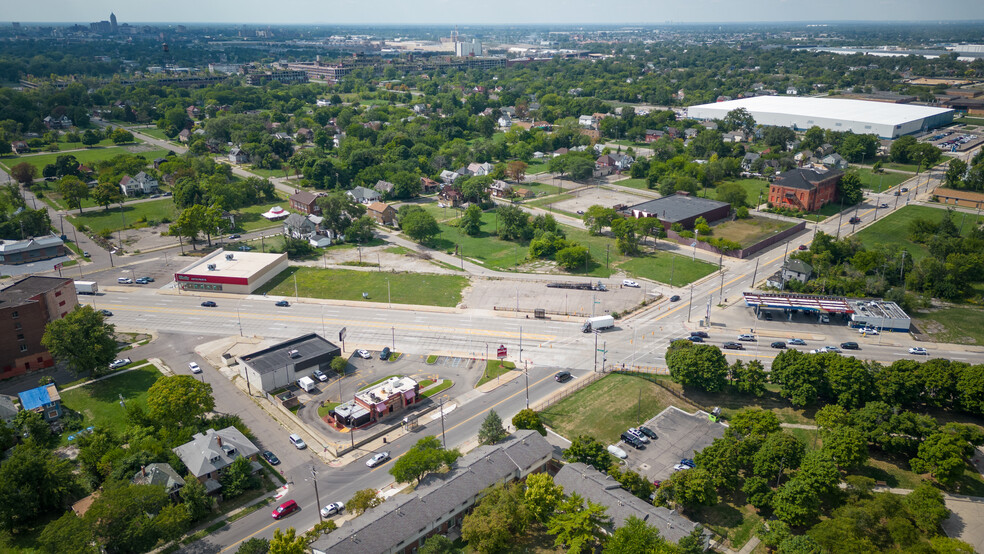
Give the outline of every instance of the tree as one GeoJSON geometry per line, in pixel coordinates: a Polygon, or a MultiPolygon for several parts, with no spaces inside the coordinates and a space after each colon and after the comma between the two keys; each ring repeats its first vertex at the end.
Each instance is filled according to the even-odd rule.
{"type": "Polygon", "coordinates": [[[634,516],[629,516],[620,527],[615,530],[604,546],[603,554],[637,554],[641,553],[652,554],[668,554],[676,551],[660,534],[659,529],[634,516]]]}
{"type": "Polygon", "coordinates": [[[236,554],[268,554],[270,547],[270,541],[267,539],[254,537],[241,543],[238,550],[237,549],[236,554]]]}
{"type": "Polygon", "coordinates": [[[490,410],[489,413],[483,422],[479,431],[478,436],[480,444],[491,445],[503,440],[508,434],[503,427],[502,420],[494,410],[490,410]]]}
{"type": "Polygon", "coordinates": [[[426,539],[426,540],[418,550],[418,554],[460,554],[461,550],[455,547],[452,541],[444,535],[436,534],[426,539]]]}
{"type": "Polygon", "coordinates": [[[967,441],[961,437],[943,432],[936,432],[919,444],[917,457],[910,460],[911,469],[918,473],[929,473],[939,482],[945,486],[952,485],[963,474],[965,466],[964,455],[968,447],[967,441]]]}
{"type": "Polygon", "coordinates": [[[496,213],[499,221],[498,226],[498,236],[505,240],[521,240],[532,235],[532,230],[530,226],[530,215],[517,206],[511,205],[500,205],[496,207],[496,213]]]}
{"type": "Polygon", "coordinates": [[[186,426],[192,426],[198,418],[214,409],[215,404],[212,395],[211,385],[200,381],[189,375],[175,375],[161,377],[149,388],[147,395],[147,404],[150,416],[156,420],[173,425],[186,426]]]}
{"type": "Polygon", "coordinates": [[[780,126],[767,126],[763,132],[763,141],[769,146],[780,151],[786,150],[787,143],[795,140],[795,133],[791,128],[780,126]]]}
{"type": "Polygon", "coordinates": [[[192,521],[199,521],[210,513],[213,501],[211,496],[209,496],[205,487],[197,478],[190,474],[185,477],[185,485],[180,489],[179,494],[183,503],[187,508],[192,521]]]}
{"type": "Polygon", "coordinates": [[[345,230],[345,238],[347,242],[362,244],[371,241],[374,235],[375,221],[369,215],[363,215],[353,221],[351,225],[345,230]]]}
{"type": "Polygon", "coordinates": [[[399,483],[419,482],[425,474],[436,471],[446,466],[450,467],[460,455],[458,450],[445,450],[438,439],[434,436],[428,436],[421,439],[402,456],[396,460],[390,472],[399,483]]]}
{"type": "Polygon", "coordinates": [[[840,426],[831,430],[823,432],[823,450],[830,454],[840,468],[847,470],[854,470],[864,465],[868,459],[868,443],[864,436],[858,429],[848,426],[840,426]]]}
{"type": "Polygon", "coordinates": [[[945,183],[947,187],[955,188],[959,188],[968,168],[967,164],[962,160],[954,158],[955,159],[951,159],[945,172],[945,183]]]}
{"type": "Polygon", "coordinates": [[[108,211],[110,204],[121,202],[123,198],[122,193],[119,187],[108,181],[102,181],[92,190],[92,196],[96,203],[104,206],[105,211],[108,211]]]}
{"type": "Polygon", "coordinates": [[[526,506],[522,486],[518,483],[512,483],[506,486],[499,484],[486,490],[484,496],[471,513],[464,518],[461,529],[461,536],[468,542],[470,547],[483,554],[489,554],[507,551],[516,537],[525,532],[532,516],[526,506]]]}
{"type": "Polygon", "coordinates": [[[769,435],[763,443],[754,457],[754,475],[770,480],[780,478],[784,471],[798,468],[805,453],[805,446],[795,436],[780,431],[769,435]]]}
{"type": "Polygon", "coordinates": [[[94,146],[102,140],[100,136],[95,132],[91,129],[87,129],[83,134],[81,138],[81,143],[87,147],[94,146]]]}
{"type": "Polygon", "coordinates": [[[945,504],[942,492],[927,481],[921,481],[914,490],[905,496],[903,502],[915,524],[923,531],[929,533],[937,533],[941,523],[950,515],[950,511],[945,504]]]}
{"type": "Polygon", "coordinates": [[[342,356],[338,356],[333,358],[331,362],[331,368],[334,372],[340,376],[344,376],[348,365],[348,361],[342,356]]]}
{"type": "Polygon", "coordinates": [[[569,448],[563,451],[565,460],[572,462],[581,462],[591,466],[603,472],[607,471],[613,462],[613,458],[602,443],[587,435],[579,435],[572,442],[569,448]]]}
{"type": "Polygon", "coordinates": [[[405,233],[412,239],[418,242],[424,242],[438,234],[440,230],[436,220],[430,213],[421,210],[408,213],[400,222],[400,226],[405,233]]]}
{"type": "Polygon", "coordinates": [[[381,504],[383,500],[379,495],[377,490],[369,488],[357,491],[349,501],[345,505],[346,510],[360,516],[365,511],[381,504]]]}
{"type": "Polygon", "coordinates": [[[481,227],[482,209],[476,204],[471,204],[466,210],[460,221],[459,226],[464,232],[470,236],[475,236],[480,233],[481,227]]]}
{"type": "Polygon", "coordinates": [[[526,171],[529,166],[524,162],[519,160],[508,162],[506,173],[509,177],[511,179],[517,182],[522,182],[525,178],[526,171]]]}
{"type": "Polygon", "coordinates": [[[703,554],[706,550],[707,539],[704,535],[704,530],[701,525],[697,525],[692,531],[678,541],[678,549],[681,554],[703,554]]]}
{"type": "Polygon", "coordinates": [[[40,413],[32,410],[20,410],[15,416],[12,422],[13,428],[17,430],[23,437],[29,437],[34,444],[41,447],[48,448],[52,447],[57,440],[57,436],[52,433],[51,427],[44,419],[40,413]]]}
{"type": "Polygon", "coordinates": [[[856,172],[850,171],[843,176],[837,183],[838,194],[844,201],[846,205],[854,205],[859,203],[863,197],[863,192],[861,179],[856,172]]]}
{"type": "Polygon", "coordinates": [[[588,248],[584,246],[577,245],[564,248],[558,251],[555,255],[555,260],[559,266],[569,271],[577,268],[581,268],[585,267],[590,259],[590,254],[588,248]]]}
{"type": "Polygon", "coordinates": [[[734,383],[740,393],[747,394],[751,394],[757,397],[763,396],[766,391],[767,375],[761,362],[757,360],[753,360],[746,364],[733,364],[731,372],[734,383]]]}
{"type": "Polygon", "coordinates": [[[88,374],[89,377],[108,370],[108,364],[112,362],[119,350],[114,336],[115,326],[104,322],[104,316],[87,305],[79,305],[63,318],[54,320],[47,324],[41,343],[56,360],[63,363],[77,375],[88,374]]]}
{"type": "Polygon", "coordinates": [[[0,529],[9,530],[18,529],[29,523],[42,514],[63,508],[63,502],[73,490],[72,463],[57,457],[50,451],[29,441],[16,446],[0,466],[0,529]]]}
{"type": "Polygon", "coordinates": [[[723,121],[728,128],[732,130],[743,129],[741,130],[749,131],[754,130],[756,123],[754,118],[746,108],[737,108],[728,112],[724,117],[723,121]]]}
{"type": "Polygon", "coordinates": [[[772,502],[774,513],[781,520],[791,526],[802,526],[816,519],[820,512],[820,502],[815,490],[805,480],[796,477],[782,485],[775,495],[772,502]]]}
{"type": "Polygon", "coordinates": [[[820,554],[824,551],[814,539],[807,535],[795,535],[787,538],[779,545],[778,554],[820,554]]]}
{"type": "MultiPolygon", "coordinates": [[[[95,538],[110,552],[148,552],[166,532],[174,531],[161,524],[158,520],[170,506],[169,499],[162,486],[146,485],[131,485],[125,481],[108,483],[83,517],[92,527],[95,538]],[[148,514],[156,517],[149,519],[148,514]]],[[[175,507],[185,508],[179,505],[175,507]]]]}
{"type": "Polygon", "coordinates": [[[582,156],[574,156],[567,163],[567,171],[571,178],[576,181],[584,181],[592,177],[595,166],[594,161],[582,156]]]}
{"type": "Polygon", "coordinates": [[[82,200],[89,197],[89,189],[87,184],[74,175],[68,175],[61,178],[56,187],[58,192],[70,207],[78,208],[82,214],[82,200]]]}
{"type": "Polygon", "coordinates": [[[319,197],[316,202],[322,211],[323,226],[329,230],[336,236],[344,234],[351,221],[360,217],[366,213],[366,208],[343,191],[335,191],[319,197]]]}
{"type": "Polygon", "coordinates": [[[563,487],[556,485],[550,475],[546,473],[536,473],[528,476],[526,480],[526,487],[524,498],[527,508],[534,519],[542,523],[546,523],[550,519],[559,503],[564,499],[563,487]]]}
{"type": "Polygon", "coordinates": [[[69,510],[58,519],[47,524],[41,534],[38,540],[43,552],[54,554],[95,554],[99,551],[95,545],[92,528],[86,521],[76,515],[74,511],[69,510]]]}
{"type": "Polygon", "coordinates": [[[38,175],[38,169],[33,165],[26,162],[22,162],[15,165],[11,168],[10,175],[23,186],[30,186],[37,177],[38,175]]]}
{"type": "Polygon", "coordinates": [[[709,392],[718,392],[724,389],[727,383],[728,367],[727,361],[719,348],[709,345],[692,343],[688,341],[674,341],[666,353],[665,357],[672,379],[686,386],[690,386],[709,392]]]}
{"type": "Polygon", "coordinates": [[[268,554],[306,554],[308,550],[307,544],[303,536],[297,536],[296,531],[293,527],[289,527],[284,533],[279,528],[275,530],[273,538],[270,540],[268,554]]]}
{"type": "Polygon", "coordinates": [[[746,189],[736,182],[726,182],[716,186],[716,195],[718,200],[731,204],[732,208],[736,210],[741,207],[747,205],[747,193],[746,189]]]}
{"type": "Polygon", "coordinates": [[[674,502],[686,508],[691,508],[701,505],[712,505],[718,502],[718,498],[713,477],[706,469],[698,467],[673,473],[670,479],[663,482],[657,490],[657,495],[674,502]]]}
{"type": "Polygon", "coordinates": [[[545,437],[546,435],[546,430],[541,420],[538,412],[527,408],[522,410],[515,415],[512,420],[512,425],[518,430],[535,430],[545,437]]]}
{"type": "Polygon", "coordinates": [[[911,161],[910,156],[910,148],[917,144],[916,138],[911,135],[905,135],[893,141],[893,142],[890,148],[890,154],[892,161],[899,163],[908,163],[911,161]]]}
{"type": "Polygon", "coordinates": [[[117,128],[111,133],[110,137],[114,144],[123,144],[135,141],[134,140],[134,135],[128,131],[122,128],[117,128]]]}
{"type": "Polygon", "coordinates": [[[591,205],[585,212],[582,219],[591,234],[596,235],[600,234],[604,227],[610,227],[613,221],[618,215],[616,211],[612,208],[607,208],[600,205],[591,205]]]}
{"type": "Polygon", "coordinates": [[[596,544],[605,537],[601,527],[612,518],[606,515],[607,508],[588,500],[585,505],[584,499],[576,493],[562,503],[558,511],[549,521],[547,528],[549,533],[555,535],[555,546],[566,546],[568,554],[578,554],[583,551],[593,551],[596,544]]]}
{"type": "Polygon", "coordinates": [[[810,451],[805,457],[795,478],[809,485],[815,496],[828,494],[836,490],[841,476],[835,461],[828,451],[810,451]]]}
{"type": "Polygon", "coordinates": [[[250,459],[240,456],[227,466],[220,478],[224,498],[233,498],[240,495],[246,491],[257,487],[259,484],[258,478],[253,475],[250,459]]]}

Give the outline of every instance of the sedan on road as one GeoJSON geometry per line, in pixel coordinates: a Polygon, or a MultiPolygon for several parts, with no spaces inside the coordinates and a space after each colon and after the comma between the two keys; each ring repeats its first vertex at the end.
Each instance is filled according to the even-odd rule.
{"type": "Polygon", "coordinates": [[[781,341],[776,341],[771,343],[771,347],[773,348],[780,349],[785,349],[786,347],[786,343],[781,341]]]}
{"type": "Polygon", "coordinates": [[[688,337],[687,336],[687,340],[694,343],[703,343],[704,339],[699,336],[693,335],[688,337]]]}
{"type": "Polygon", "coordinates": [[[703,338],[709,338],[709,334],[707,332],[703,331],[693,331],[689,334],[692,336],[697,336],[703,338]]]}
{"type": "Polygon", "coordinates": [[[201,303],[202,308],[203,307],[217,307],[217,303],[213,301],[205,301],[201,303]]]}
{"type": "Polygon", "coordinates": [[[239,234],[232,234],[227,238],[230,240],[238,239],[242,236],[239,234]]]}
{"type": "Polygon", "coordinates": [[[672,302],[676,302],[680,300],[680,296],[676,295],[674,295],[670,297],[669,301],[672,302]]]}
{"type": "Polygon", "coordinates": [[[282,300],[275,303],[275,306],[280,307],[289,307],[289,302],[285,300],[282,300]]]}
{"type": "Polygon", "coordinates": [[[322,517],[329,517],[338,514],[342,512],[344,508],[344,504],[340,502],[335,502],[325,506],[321,509],[321,513],[322,517]]]}
{"type": "Polygon", "coordinates": [[[383,463],[390,458],[390,453],[385,451],[376,454],[366,461],[366,465],[371,468],[373,468],[383,463]]]}
{"type": "Polygon", "coordinates": [[[922,355],[928,355],[928,351],[923,347],[912,347],[908,349],[909,354],[922,355]]]}
{"type": "Polygon", "coordinates": [[[641,286],[636,282],[632,280],[626,279],[622,281],[622,285],[626,287],[637,288],[641,286]]]}
{"type": "Polygon", "coordinates": [[[271,465],[275,466],[280,464],[280,461],[278,457],[270,451],[267,450],[262,453],[263,458],[271,465]]]}
{"type": "Polygon", "coordinates": [[[278,520],[296,511],[300,510],[300,506],[293,500],[288,500],[277,507],[277,508],[273,510],[272,515],[273,518],[278,520]]]}
{"type": "Polygon", "coordinates": [[[887,209],[889,207],[887,203],[881,203],[879,206],[879,208],[883,209],[887,209]]]}
{"type": "Polygon", "coordinates": [[[728,341],[730,342],[724,342],[723,347],[724,349],[728,349],[743,350],[744,348],[742,344],[735,342],[728,341]]]}
{"type": "Polygon", "coordinates": [[[861,218],[856,216],[849,218],[849,223],[852,224],[856,224],[861,222],[861,218]]]}
{"type": "Polygon", "coordinates": [[[361,349],[356,352],[359,357],[365,359],[369,359],[372,357],[370,352],[369,351],[364,349],[361,349]]]}
{"type": "Polygon", "coordinates": [[[290,434],[288,438],[291,443],[299,450],[304,450],[307,446],[306,444],[300,436],[296,434],[290,434]]]}
{"type": "Polygon", "coordinates": [[[104,316],[108,317],[113,315],[113,312],[104,309],[100,309],[99,312],[101,314],[104,316]]]}
{"type": "Polygon", "coordinates": [[[859,345],[857,342],[849,341],[850,342],[846,342],[839,344],[842,349],[856,350],[860,350],[859,345]]]}
{"type": "Polygon", "coordinates": [[[202,373],[202,370],[200,366],[195,362],[189,362],[189,368],[193,374],[197,374],[202,373]]]}
{"type": "Polygon", "coordinates": [[[554,377],[555,381],[563,383],[571,379],[572,377],[571,373],[567,371],[562,371],[557,373],[556,373],[554,377]]]}
{"type": "Polygon", "coordinates": [[[789,345],[806,345],[806,342],[802,339],[796,338],[792,338],[787,341],[788,346],[789,345]]]}

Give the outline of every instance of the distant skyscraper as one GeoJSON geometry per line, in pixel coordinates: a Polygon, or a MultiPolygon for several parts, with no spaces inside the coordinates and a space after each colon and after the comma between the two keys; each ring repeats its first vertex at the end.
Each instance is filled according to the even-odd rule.
{"type": "Polygon", "coordinates": [[[110,20],[112,32],[117,32],[117,19],[114,13],[111,12],[110,20]]]}

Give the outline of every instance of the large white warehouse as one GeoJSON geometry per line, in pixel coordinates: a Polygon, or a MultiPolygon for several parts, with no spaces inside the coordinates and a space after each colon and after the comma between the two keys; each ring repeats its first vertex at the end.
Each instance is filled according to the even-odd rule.
{"type": "Polygon", "coordinates": [[[952,122],[954,111],[950,109],[849,99],[792,97],[788,96],[759,96],[741,99],[693,106],[688,108],[688,117],[702,120],[723,119],[729,111],[744,107],[754,118],[758,124],[791,127],[797,130],[805,130],[817,125],[823,129],[838,131],[851,131],[857,134],[875,134],[882,138],[895,138],[904,135],[923,131],[952,122]]]}

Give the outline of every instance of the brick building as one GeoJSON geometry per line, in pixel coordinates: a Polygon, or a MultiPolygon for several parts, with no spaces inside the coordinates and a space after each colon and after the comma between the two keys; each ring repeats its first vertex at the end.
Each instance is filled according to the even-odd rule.
{"type": "Polygon", "coordinates": [[[65,317],[78,303],[75,287],[72,279],[52,277],[31,276],[0,290],[0,379],[10,378],[55,365],[52,356],[40,343],[48,322],[65,317]]]}
{"type": "Polygon", "coordinates": [[[806,212],[816,211],[826,204],[834,201],[837,195],[837,185],[845,172],[837,170],[822,173],[809,169],[801,168],[785,172],[770,185],[769,201],[773,206],[790,208],[806,212]]]}

